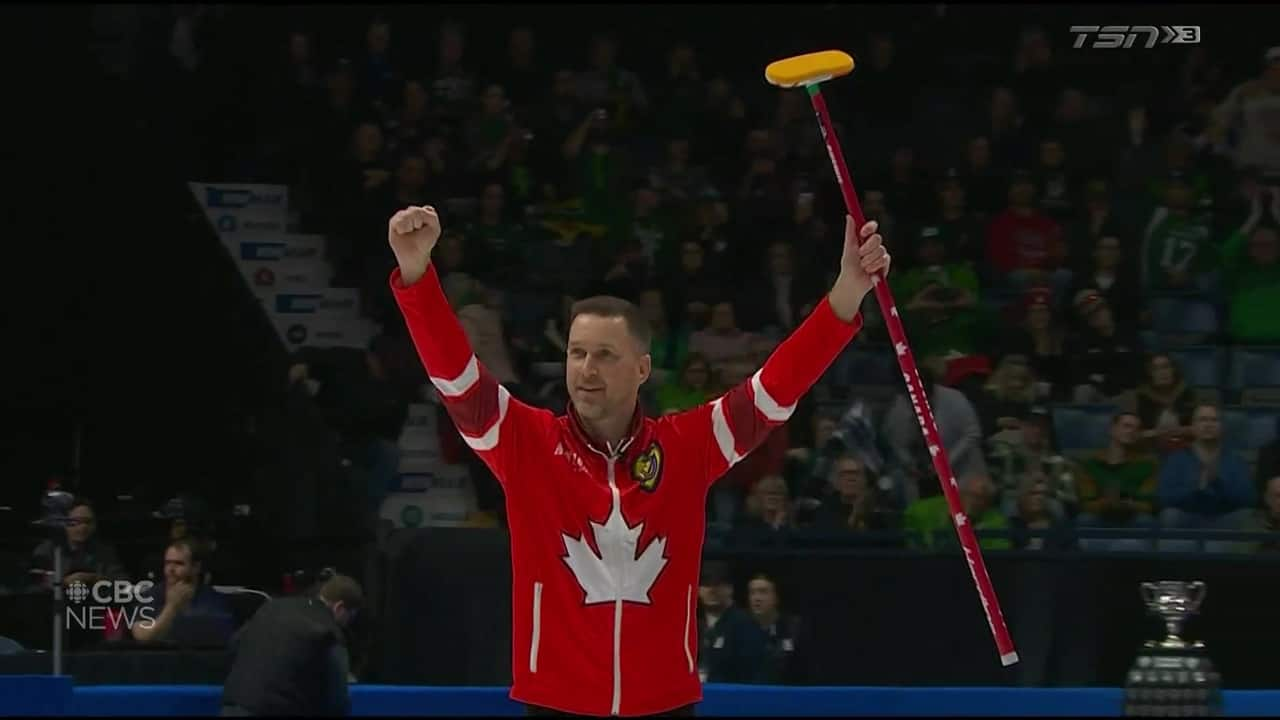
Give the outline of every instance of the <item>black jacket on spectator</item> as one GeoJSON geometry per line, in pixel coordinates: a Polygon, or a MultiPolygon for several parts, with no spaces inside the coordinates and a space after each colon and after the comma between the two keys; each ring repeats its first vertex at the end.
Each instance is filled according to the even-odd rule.
{"type": "Polygon", "coordinates": [[[1068,353],[1072,360],[1073,385],[1093,385],[1110,398],[1136,387],[1141,367],[1140,351],[1136,343],[1121,332],[1109,337],[1105,337],[1090,329],[1085,329],[1073,342],[1068,353]]]}
{"type": "Polygon", "coordinates": [[[847,522],[852,508],[843,502],[839,495],[830,492],[823,499],[814,516],[812,528],[815,539],[829,540],[842,546],[856,546],[901,547],[902,543],[899,538],[885,536],[889,531],[901,530],[901,512],[896,509],[885,507],[878,498],[866,518],[865,532],[851,528],[847,522]],[[862,532],[873,533],[870,537],[863,535],[862,532]]]}
{"type": "Polygon", "coordinates": [[[706,626],[705,611],[699,607],[698,627],[699,631],[699,666],[705,676],[705,682],[718,683],[763,683],[769,681],[769,653],[767,636],[746,610],[736,607],[729,607],[710,630],[706,626]]]}
{"type": "Polygon", "coordinates": [[[1093,275],[1093,270],[1090,266],[1077,271],[1069,297],[1075,297],[1080,290],[1093,289],[1106,301],[1113,314],[1120,335],[1128,335],[1136,332],[1138,328],[1138,314],[1144,303],[1142,292],[1136,276],[1127,266],[1123,266],[1112,283],[1104,290],[1093,275]]]}
{"type": "Polygon", "coordinates": [[[1063,343],[1063,353],[1048,355],[1037,354],[1034,342],[1027,331],[1019,329],[1006,332],[1001,355],[1017,354],[1026,356],[1031,367],[1039,381],[1048,382],[1052,385],[1051,396],[1056,401],[1063,401],[1070,398],[1072,374],[1072,357],[1066,354],[1066,342],[1063,343]]]}
{"type": "MultiPolygon", "coordinates": [[[[1143,427],[1148,429],[1156,427],[1164,411],[1164,406],[1149,393],[1146,386],[1138,387],[1136,395],[1136,407],[1137,415],[1143,427]]],[[[1183,384],[1173,401],[1171,409],[1177,416],[1180,424],[1184,426],[1190,426],[1196,400],[1195,391],[1187,385],[1183,384]]]]}
{"type": "Polygon", "coordinates": [[[264,605],[232,640],[233,663],[224,687],[223,704],[242,708],[255,715],[338,716],[350,714],[350,703],[347,683],[348,659],[343,632],[334,619],[332,613],[318,598],[311,596],[297,596],[276,599],[264,605]]]}
{"type": "Polygon", "coordinates": [[[757,280],[736,292],[735,312],[740,326],[749,331],[759,331],[770,326],[781,328],[785,332],[789,332],[803,322],[806,316],[802,311],[808,307],[816,307],[816,303],[822,297],[821,290],[814,290],[823,287],[821,280],[815,273],[803,271],[793,273],[784,281],[766,272],[756,273],[757,280]],[[781,314],[779,298],[784,294],[790,317],[785,319],[781,314]]]}
{"type": "MultiPolygon", "coordinates": [[[[79,572],[89,572],[107,579],[122,579],[126,577],[126,573],[115,549],[111,544],[92,538],[86,544],[72,551],[64,538],[60,541],[63,549],[62,568],[64,576],[79,572]]],[[[48,571],[54,571],[54,551],[56,540],[45,540],[34,550],[32,558],[32,568],[48,571]]]]}
{"type": "Polygon", "coordinates": [[[771,684],[800,685],[812,682],[812,676],[807,665],[808,656],[806,652],[808,645],[807,638],[803,636],[806,628],[798,616],[790,614],[781,614],[772,625],[763,628],[766,638],[767,662],[763,680],[771,684]]]}
{"type": "Polygon", "coordinates": [[[988,437],[1000,431],[998,420],[1003,417],[1022,418],[1027,416],[1031,409],[1031,403],[1000,398],[993,393],[984,389],[979,394],[974,403],[979,415],[984,434],[988,437]]]}

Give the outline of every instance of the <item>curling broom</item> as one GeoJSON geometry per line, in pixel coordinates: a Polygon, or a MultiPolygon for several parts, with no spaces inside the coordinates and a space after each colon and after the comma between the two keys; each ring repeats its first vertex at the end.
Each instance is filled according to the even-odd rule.
{"type": "MultiPolygon", "coordinates": [[[[972,527],[962,508],[957,483],[938,432],[932,412],[894,300],[882,272],[872,277],[874,290],[887,326],[910,396],[974,581],[1003,665],[1008,666],[1018,662],[1018,656],[1007,628],[972,527]]],[[[820,88],[822,82],[849,74],[854,68],[853,57],[841,51],[824,51],[782,59],[768,65],[765,72],[767,81],[775,86],[787,88],[804,87],[811,101],[848,211],[859,231],[866,222],[858,200],[820,88]]]]}

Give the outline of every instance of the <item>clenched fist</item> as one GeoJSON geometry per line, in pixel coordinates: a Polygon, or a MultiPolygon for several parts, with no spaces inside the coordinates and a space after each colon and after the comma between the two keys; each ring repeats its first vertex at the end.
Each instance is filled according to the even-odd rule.
{"type": "Polygon", "coordinates": [[[441,234],[441,226],[440,219],[432,206],[408,207],[396,213],[389,221],[388,237],[389,243],[395,255],[400,269],[402,282],[407,286],[416,282],[426,272],[431,253],[441,234]]]}

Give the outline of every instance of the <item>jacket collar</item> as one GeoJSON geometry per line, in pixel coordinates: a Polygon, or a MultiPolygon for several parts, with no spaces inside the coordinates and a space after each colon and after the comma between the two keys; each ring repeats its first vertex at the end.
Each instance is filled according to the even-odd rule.
{"type": "Polygon", "coordinates": [[[628,452],[643,444],[646,427],[645,416],[641,404],[637,402],[628,434],[616,447],[611,449],[605,445],[598,443],[591,438],[570,400],[566,410],[567,421],[576,439],[590,450],[607,458],[616,458],[625,456],[628,452]]]}

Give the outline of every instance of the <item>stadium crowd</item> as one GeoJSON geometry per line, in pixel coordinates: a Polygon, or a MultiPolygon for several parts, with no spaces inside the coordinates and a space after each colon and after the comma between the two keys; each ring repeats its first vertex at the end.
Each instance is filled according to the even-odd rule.
{"type": "MultiPolygon", "coordinates": [[[[890,278],[969,517],[988,548],[1277,552],[1280,543],[1170,536],[1161,530],[1280,530],[1280,65],[1280,45],[1264,51],[1250,73],[1233,74],[1205,47],[1185,47],[1140,91],[1067,73],[1069,47],[1043,27],[1026,27],[1006,59],[965,86],[921,91],[918,46],[888,32],[864,38],[846,93],[875,101],[833,112],[868,219],[876,220],[896,260],[890,278]],[[1129,529],[1127,537],[1080,532],[1090,528],[1129,529]]],[[[256,77],[257,120],[228,180],[286,183],[301,215],[298,230],[325,236],[335,286],[360,288],[363,312],[384,329],[359,359],[307,348],[296,356],[288,381],[315,401],[369,479],[372,512],[398,481],[398,441],[410,406],[432,395],[390,293],[386,221],[398,208],[429,204],[441,210],[445,231],[433,261],[481,362],[521,400],[563,411],[567,311],[576,298],[610,293],[638,303],[653,327],[653,378],[644,389],[644,409],[654,415],[686,410],[743,381],[822,298],[837,265],[843,205],[804,93],[750,85],[708,59],[694,40],[640,48],[609,32],[584,37],[580,62],[552,63],[532,26],[510,27],[498,56],[471,53],[476,28],[448,21],[433,29],[428,51],[387,18],[377,17],[340,42],[298,28],[278,38],[278,55],[256,77]]],[[[707,508],[712,543],[730,547],[807,543],[928,548],[955,542],[951,521],[876,306],[868,301],[865,328],[785,426],[717,483],[707,508]]],[[[791,682],[804,678],[804,622],[786,611],[780,588],[767,573],[751,577],[745,608],[736,607],[729,569],[708,561],[700,587],[703,679],[724,682],[791,682]]],[[[141,563],[160,584],[161,633],[131,633],[143,645],[188,633],[226,643],[233,613],[208,587],[212,548],[200,529],[175,521],[164,554],[141,563]]],[[[94,505],[78,499],[65,541],[67,584],[132,576],[96,534],[94,505]]],[[[173,77],[200,76],[223,21],[217,9],[199,5],[171,23],[165,52],[173,77]]],[[[484,527],[504,523],[503,491],[439,410],[445,461],[467,465],[484,527]]],[[[47,583],[54,545],[44,542],[28,564],[47,583]]],[[[208,154],[230,150],[210,136],[208,154]]]]}
{"type": "MultiPolygon", "coordinates": [[[[969,512],[978,527],[1016,531],[991,546],[1074,544],[1072,534],[1015,532],[1097,526],[1136,528],[1133,541],[1083,541],[1096,547],[1155,546],[1145,528],[1275,529],[1280,510],[1272,406],[1280,322],[1272,310],[1280,300],[1280,181],[1272,109],[1280,82],[1280,47],[1269,50],[1252,76],[1229,78],[1206,50],[1190,48],[1148,96],[1073,86],[1061,73],[1061,54],[1043,28],[1025,29],[1010,62],[950,124],[945,147],[899,131],[904,104],[876,103],[842,119],[865,215],[878,220],[898,258],[891,281],[969,512]]],[[[702,67],[696,44],[675,41],[665,52],[662,75],[643,77],[627,67],[617,35],[592,34],[582,66],[547,65],[532,28],[510,30],[505,56],[483,68],[468,55],[468,29],[450,22],[440,26],[432,64],[405,63],[391,22],[375,17],[357,54],[335,57],[304,30],[289,34],[274,74],[272,117],[280,118],[260,167],[295,169],[288,179],[304,201],[302,228],[328,237],[338,285],[362,288],[365,312],[385,326],[381,357],[415,365],[385,282],[393,262],[385,242],[385,220],[401,206],[431,203],[442,210],[446,231],[435,262],[481,360],[520,398],[562,409],[566,310],[574,299],[600,292],[639,303],[654,327],[654,377],[645,389],[651,414],[677,412],[707,400],[749,375],[819,299],[833,269],[840,204],[819,135],[800,92],[757,93],[702,67]]],[[[911,545],[948,538],[949,520],[875,308],[867,306],[868,327],[792,421],[720,483],[708,509],[714,529],[741,542],[780,541],[806,525],[849,533],[906,529],[911,545]]],[[[888,34],[871,36],[850,84],[863,96],[898,93],[911,76],[910,51],[888,34]]],[[[458,447],[458,460],[469,463],[482,510],[500,521],[502,492],[483,466],[458,447]]]]}

